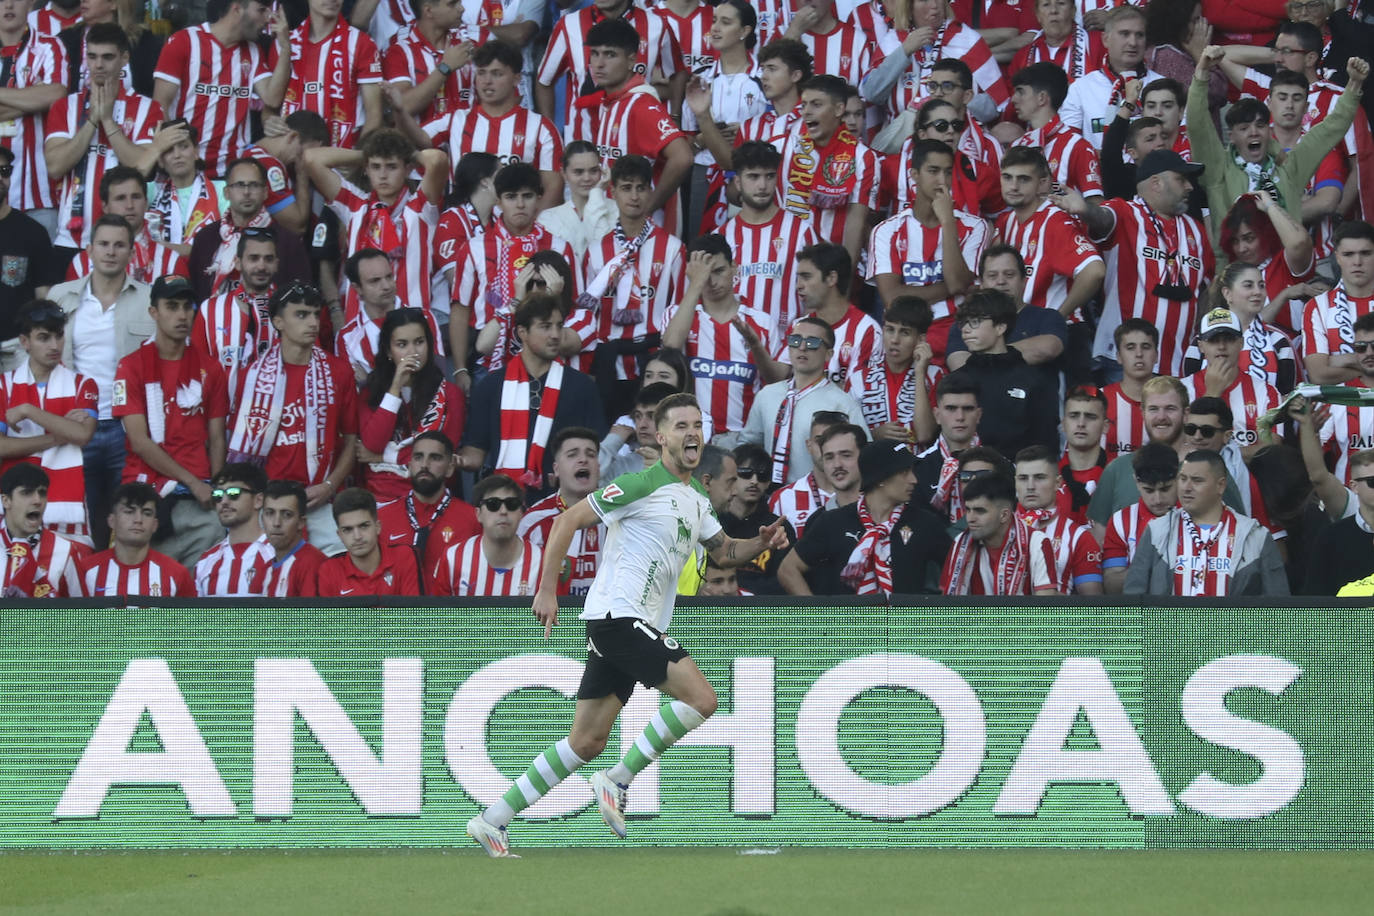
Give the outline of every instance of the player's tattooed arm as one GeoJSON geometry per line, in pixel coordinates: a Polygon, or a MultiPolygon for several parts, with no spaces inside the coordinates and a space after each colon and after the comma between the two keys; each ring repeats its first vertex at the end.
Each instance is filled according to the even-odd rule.
{"type": "Polygon", "coordinates": [[[779,520],[768,526],[761,527],[759,537],[747,539],[739,539],[727,536],[722,532],[703,542],[715,563],[725,568],[743,566],[765,551],[771,549],[782,549],[788,546],[789,539],[779,520]]]}

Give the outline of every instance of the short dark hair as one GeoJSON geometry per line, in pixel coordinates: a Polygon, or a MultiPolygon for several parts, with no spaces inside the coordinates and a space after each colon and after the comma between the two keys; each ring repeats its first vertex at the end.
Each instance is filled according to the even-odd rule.
{"type": "Polygon", "coordinates": [[[105,171],[99,185],[99,197],[102,204],[108,204],[110,190],[114,185],[132,181],[137,183],[141,191],[146,195],[147,182],[143,174],[133,167],[119,165],[105,171]]]}
{"type": "Polygon", "coordinates": [[[972,395],[981,406],[981,396],[979,388],[972,380],[960,375],[948,374],[936,384],[936,404],[945,397],[951,395],[972,395]]]}
{"type": "Polygon", "coordinates": [[[377,248],[363,247],[356,251],[348,257],[345,263],[345,274],[350,283],[356,285],[360,283],[360,266],[363,261],[376,258],[380,258],[390,262],[389,255],[377,248]]]}
{"type": "Polygon", "coordinates": [[[237,257],[242,257],[248,244],[253,242],[271,244],[275,252],[280,254],[277,248],[277,235],[273,226],[254,227],[250,226],[240,232],[236,245],[235,252],[237,257]]]}
{"type": "Polygon", "coordinates": [[[1063,105],[1069,86],[1069,77],[1063,69],[1050,61],[1041,61],[1022,68],[1013,75],[1011,83],[1013,88],[1025,86],[1035,93],[1044,92],[1049,96],[1052,109],[1057,110],[1063,105]]]}
{"type": "Polygon", "coordinates": [[[941,71],[956,74],[961,88],[967,91],[973,88],[973,77],[971,68],[963,60],[953,57],[943,57],[930,66],[930,72],[941,71]]]}
{"type": "Polygon", "coordinates": [[[1271,92],[1280,86],[1288,86],[1300,88],[1305,92],[1309,91],[1310,85],[1306,75],[1297,71],[1286,69],[1279,69],[1271,80],[1270,87],[1271,92]]]}
{"type": "Polygon", "coordinates": [[[1184,462],[1195,462],[1207,464],[1213,472],[1224,480],[1229,478],[1229,473],[1224,460],[1218,452],[1208,449],[1198,449],[1188,453],[1183,459],[1184,462]]]}
{"type": "Polygon", "coordinates": [[[1332,245],[1333,249],[1339,247],[1340,243],[1346,240],[1354,240],[1374,242],[1374,226],[1363,220],[1347,220],[1340,223],[1333,234],[1332,245]]]}
{"type": "Polygon", "coordinates": [[[103,45],[113,45],[121,52],[127,54],[131,53],[131,45],[128,35],[122,26],[115,22],[93,24],[87,28],[85,35],[85,47],[98,44],[103,45]]]}
{"type": "Polygon", "coordinates": [[[1104,411],[1104,416],[1107,408],[1107,400],[1100,389],[1083,385],[1075,385],[1069,389],[1065,397],[1065,406],[1071,401],[1092,401],[1098,404],[1104,411]]]}
{"type": "Polygon", "coordinates": [[[1150,116],[1144,116],[1131,121],[1127,129],[1123,144],[1125,148],[1135,148],[1140,132],[1150,128],[1162,128],[1163,122],[1158,118],[1150,116]]]}
{"type": "Polygon", "coordinates": [[[689,242],[686,251],[688,256],[696,252],[703,252],[708,255],[719,255],[725,258],[726,262],[733,264],[733,253],[729,244],[723,236],[717,233],[711,233],[698,236],[689,242]]]}
{"type": "Polygon", "coordinates": [[[662,424],[669,411],[682,407],[691,407],[700,410],[699,404],[694,395],[687,393],[674,393],[660,400],[654,413],[654,424],[656,428],[662,424]]]}
{"type": "MultiPolygon", "coordinates": [[[[1040,177],[1048,177],[1050,173],[1049,164],[1042,149],[1038,147],[1014,146],[1004,152],[1000,165],[1004,169],[1009,166],[1028,166],[1033,168],[1040,177]]],[[[1057,72],[1061,72],[1057,68],[1053,68],[1057,72]]],[[[1039,63],[1032,66],[1040,66],[1039,63]]]]}
{"type": "Polygon", "coordinates": [[[452,184],[452,194],[459,203],[468,203],[482,180],[493,177],[500,166],[500,159],[493,154],[482,152],[467,152],[460,157],[455,168],[452,184]]]}
{"type": "Polygon", "coordinates": [[[542,178],[538,169],[527,163],[518,161],[507,164],[496,173],[494,180],[497,196],[525,191],[532,191],[537,195],[542,195],[544,190],[542,178]]]}
{"type": "Polygon", "coordinates": [[[1131,333],[1142,333],[1148,336],[1154,345],[1158,346],[1160,338],[1160,331],[1157,326],[1143,318],[1134,317],[1125,320],[1114,330],[1113,335],[1115,346],[1119,349],[1125,336],[1131,333]]]}
{"type": "Polygon", "coordinates": [[[335,498],[332,505],[332,514],[336,524],[345,513],[357,511],[364,511],[373,518],[377,519],[377,504],[376,497],[369,491],[361,487],[352,487],[342,490],[335,498]]]}
{"type": "Polygon", "coordinates": [[[151,484],[139,481],[130,481],[119,485],[113,492],[110,502],[110,512],[122,506],[126,506],[134,508],[141,508],[150,504],[157,506],[160,502],[159,494],[151,484]]]}
{"type": "Polygon", "coordinates": [[[846,100],[849,88],[848,82],[838,76],[828,74],[815,74],[799,85],[799,92],[814,91],[822,93],[829,97],[833,102],[842,103],[846,100]]]}
{"type": "Polygon", "coordinates": [[[227,181],[227,179],[234,169],[240,166],[249,166],[255,170],[265,185],[269,178],[265,165],[260,161],[255,158],[248,156],[238,156],[228,162],[223,173],[227,181]]]}
{"type": "Polygon", "coordinates": [[[634,26],[622,19],[603,19],[588,30],[583,41],[585,48],[606,47],[617,49],[632,57],[637,54],[640,43],[640,37],[634,26]]]}
{"type": "Polygon", "coordinates": [[[515,327],[529,330],[535,322],[549,318],[556,312],[566,320],[565,306],[560,298],[546,292],[535,292],[526,296],[515,311],[512,320],[515,327]]]}
{"type": "Polygon", "coordinates": [[[986,446],[973,446],[962,451],[958,458],[958,466],[961,470],[974,462],[981,462],[991,464],[996,468],[998,473],[1004,474],[1010,480],[1013,474],[1013,465],[999,450],[986,446]]]}
{"type": "Polygon", "coordinates": [[[1269,123],[1271,118],[1270,109],[1262,102],[1253,98],[1243,98],[1232,104],[1227,110],[1224,119],[1227,128],[1233,128],[1239,125],[1257,122],[1269,123]]]}
{"type": "Polygon", "coordinates": [[[317,112],[301,109],[286,116],[284,120],[287,127],[297,133],[303,143],[313,142],[322,145],[328,145],[331,139],[328,123],[317,112]]]}
{"type": "Polygon", "coordinates": [[[257,464],[250,462],[229,462],[222,466],[220,470],[214,475],[211,481],[211,485],[219,485],[231,481],[244,483],[254,494],[264,492],[268,482],[266,474],[263,468],[257,464]]]}
{"type": "Polygon", "coordinates": [[[1160,91],[1167,91],[1172,95],[1179,106],[1183,107],[1186,102],[1186,93],[1182,84],[1173,78],[1165,77],[1160,77],[1146,84],[1142,89],[1139,96],[1139,100],[1143,104],[1148,95],[1160,91]]]}
{"type": "MultiPolygon", "coordinates": [[[[761,470],[766,478],[771,472],[772,464],[772,458],[770,453],[760,445],[756,443],[743,443],[735,448],[731,453],[738,467],[746,467],[761,470]]],[[[762,483],[768,483],[766,479],[762,483]]]]}
{"type": "Polygon", "coordinates": [[[1023,255],[1018,248],[1005,243],[996,243],[986,248],[980,256],[978,266],[978,273],[980,277],[985,273],[987,263],[992,259],[1007,256],[1013,257],[1019,269],[1024,276],[1025,270],[1025,263],[1023,255]]]}
{"type": "Polygon", "coordinates": [[[1009,333],[1016,322],[1017,304],[1009,294],[996,289],[977,289],[967,296],[957,312],[956,322],[961,325],[969,320],[985,318],[996,324],[1002,324],[1009,333]]]}
{"type": "Polygon", "coordinates": [[[34,490],[50,487],[50,478],[40,465],[29,461],[21,461],[8,468],[0,477],[0,494],[7,496],[12,496],[17,489],[34,490]]]}
{"type": "Polygon", "coordinates": [[[675,387],[663,382],[643,386],[636,394],[634,400],[634,407],[654,407],[669,396],[680,393],[675,387]]]}
{"type": "Polygon", "coordinates": [[[317,288],[311,285],[297,282],[277,290],[268,300],[268,312],[269,318],[278,317],[287,304],[298,303],[318,309],[323,308],[324,302],[323,297],[317,288]]]}
{"type": "Polygon", "coordinates": [[[726,458],[734,461],[731,453],[722,447],[706,443],[702,448],[698,464],[691,474],[699,481],[706,476],[717,477],[721,475],[726,458]]]}
{"type": "Polygon", "coordinates": [[[816,410],[811,415],[809,431],[814,431],[816,426],[831,426],[849,422],[849,417],[845,412],[833,410],[816,410]]]}
{"type": "Polygon", "coordinates": [[[1057,469],[1058,463],[1058,455],[1044,444],[1032,444],[1024,447],[1017,451],[1014,457],[1014,465],[1039,461],[1044,461],[1049,463],[1057,469]]]}
{"type": "Polygon", "coordinates": [[[415,436],[412,443],[412,449],[415,444],[424,441],[430,441],[440,445],[450,456],[457,450],[452,440],[444,432],[437,430],[428,430],[415,436]]]}
{"type": "Polygon", "coordinates": [[[358,143],[356,148],[367,159],[397,159],[404,163],[409,163],[413,160],[416,150],[414,145],[406,135],[392,128],[381,127],[364,136],[358,143]]]}
{"type": "Polygon", "coordinates": [[[1374,332],[1374,312],[1368,312],[1356,319],[1353,325],[1353,330],[1359,332],[1366,332],[1364,333],[1374,332]]]}
{"type": "Polygon", "coordinates": [[[1234,415],[1232,409],[1226,401],[1218,397],[1202,396],[1194,399],[1187,407],[1187,413],[1191,415],[1210,415],[1218,417],[1224,427],[1230,427],[1234,422],[1234,415]]]}
{"type": "Polygon", "coordinates": [[[645,157],[637,155],[625,155],[616,160],[612,165],[610,171],[610,182],[612,186],[623,181],[640,181],[648,185],[653,186],[653,163],[645,157]]]}
{"type": "Polygon", "coordinates": [[[944,142],[936,139],[922,139],[913,141],[908,160],[908,165],[911,171],[918,171],[929,157],[936,154],[949,156],[953,162],[957,157],[954,149],[944,142]]]}
{"type": "Polygon", "coordinates": [[[817,444],[823,449],[826,443],[837,436],[848,434],[853,435],[857,446],[861,449],[869,440],[867,432],[863,427],[853,423],[842,423],[831,426],[818,437],[817,444]]]}
{"type": "Polygon", "coordinates": [[[15,153],[8,147],[0,146],[0,158],[8,162],[13,162],[15,159],[15,153]]]}
{"type": "Polygon", "coordinates": [[[602,438],[593,430],[587,427],[577,426],[569,426],[559,430],[551,437],[548,448],[547,453],[551,458],[556,455],[567,441],[575,439],[589,440],[598,447],[602,438]]]}
{"type": "Polygon", "coordinates": [[[765,171],[775,171],[781,166],[781,153],[773,145],[760,141],[747,141],[735,148],[732,153],[732,166],[735,172],[739,172],[749,169],[761,169],[765,171]]]}
{"type": "Polygon", "coordinates": [[[1294,38],[1304,52],[1320,52],[1324,44],[1324,39],[1320,29],[1311,23],[1303,21],[1290,21],[1283,24],[1278,30],[1277,35],[1287,35],[1294,38]]]}
{"type": "Polygon", "coordinates": [[[473,504],[477,505],[491,494],[504,490],[512,491],[523,501],[525,497],[525,489],[521,484],[508,475],[496,473],[486,477],[477,483],[473,490],[473,504]]]}
{"type": "Polygon", "coordinates": [[[837,275],[837,291],[844,296],[848,294],[853,271],[853,262],[848,252],[843,246],[827,242],[818,242],[802,248],[796,255],[797,261],[806,260],[816,266],[823,278],[832,273],[837,275]]]}
{"type": "Polygon", "coordinates": [[[119,228],[127,233],[131,245],[134,240],[134,230],[123,217],[108,213],[103,213],[95,222],[91,229],[89,242],[93,243],[96,232],[102,228],[119,228]]]}
{"type": "Polygon", "coordinates": [[[833,349],[835,345],[835,337],[833,328],[826,321],[813,314],[804,316],[796,321],[793,326],[792,333],[799,333],[798,325],[806,324],[820,329],[822,332],[819,336],[824,340],[828,349],[833,349]]]}
{"type": "Polygon", "coordinates": [[[801,72],[801,83],[810,78],[813,72],[813,57],[806,45],[797,39],[777,38],[763,46],[758,53],[758,61],[760,65],[772,59],[781,60],[790,72],[801,72]]]}
{"type": "Polygon", "coordinates": [[[883,321],[913,328],[920,334],[925,335],[933,322],[933,311],[923,298],[913,295],[896,296],[888,305],[883,315],[883,321]]]}
{"type": "Polygon", "coordinates": [[[307,513],[308,500],[305,488],[301,483],[291,480],[270,480],[263,489],[264,499],[292,498],[296,501],[298,514],[303,516],[307,513]]]}
{"type": "Polygon", "coordinates": [[[521,50],[509,42],[498,39],[490,39],[476,49],[473,54],[471,60],[474,67],[488,67],[494,62],[499,62],[517,75],[521,73],[523,68],[523,58],[521,50]]]}
{"type": "Polygon", "coordinates": [[[16,311],[14,319],[19,335],[28,335],[39,328],[54,334],[64,334],[68,316],[55,301],[48,299],[38,299],[22,304],[16,311]],[[42,315],[41,320],[35,317],[42,315]]]}
{"type": "Polygon", "coordinates": [[[1158,442],[1147,442],[1133,453],[1131,459],[1134,476],[1137,482],[1153,486],[1161,485],[1175,479],[1178,475],[1180,463],[1176,450],[1172,447],[1158,442]]]}
{"type": "Polygon", "coordinates": [[[1014,481],[1009,475],[1001,471],[987,474],[980,474],[962,486],[961,491],[965,505],[976,499],[986,499],[992,502],[1015,505],[1016,497],[1014,481]]]}

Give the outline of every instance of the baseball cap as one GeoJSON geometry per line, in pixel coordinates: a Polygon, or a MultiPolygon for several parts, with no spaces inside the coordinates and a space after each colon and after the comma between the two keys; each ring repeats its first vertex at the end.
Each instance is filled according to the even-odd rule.
{"type": "Polygon", "coordinates": [[[1237,336],[1241,335],[1242,331],[1239,321],[1232,312],[1224,308],[1217,308],[1210,311],[1202,318],[1199,333],[1199,338],[1205,340],[1222,333],[1231,333],[1237,336]]]}
{"type": "Polygon", "coordinates": [[[168,274],[158,278],[152,286],[151,295],[151,300],[170,299],[183,299],[194,302],[197,298],[194,293],[190,281],[184,277],[176,274],[168,274]]]}
{"type": "Polygon", "coordinates": [[[914,469],[914,455],[904,443],[889,441],[878,441],[866,445],[860,453],[859,461],[862,489],[866,491],[875,488],[897,474],[914,469]]]}
{"type": "Polygon", "coordinates": [[[1196,177],[1204,171],[1204,165],[1187,161],[1175,151],[1159,149],[1148,153],[1137,166],[1136,173],[1137,183],[1164,172],[1176,172],[1186,177],[1196,177]]]}

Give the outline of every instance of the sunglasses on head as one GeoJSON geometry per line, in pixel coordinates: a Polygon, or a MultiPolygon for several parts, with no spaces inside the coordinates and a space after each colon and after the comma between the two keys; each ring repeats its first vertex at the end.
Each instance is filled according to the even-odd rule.
{"type": "Polygon", "coordinates": [[[249,227],[242,230],[242,235],[247,238],[254,239],[265,239],[275,241],[276,237],[275,231],[269,227],[249,227]]]}
{"type": "Polygon", "coordinates": [[[819,350],[825,343],[824,339],[814,336],[804,336],[800,334],[792,334],[787,337],[788,346],[792,348],[802,348],[803,346],[808,350],[819,350]]]}
{"type": "Polygon", "coordinates": [[[277,293],[278,300],[282,305],[295,302],[302,302],[308,306],[323,307],[323,296],[317,288],[298,280],[277,293]]]}
{"type": "Polygon", "coordinates": [[[984,468],[983,470],[963,470],[958,473],[958,479],[960,483],[968,483],[981,476],[993,472],[984,468]]]}
{"type": "Polygon", "coordinates": [[[951,130],[957,133],[963,131],[967,125],[966,120],[954,119],[935,119],[925,123],[922,127],[924,129],[932,129],[938,132],[943,132],[951,130]]]}
{"type": "Polygon", "coordinates": [[[57,305],[45,305],[27,312],[25,317],[31,324],[38,325],[55,320],[66,321],[68,315],[57,305]]]}
{"type": "Polygon", "coordinates": [[[514,512],[520,510],[523,506],[523,500],[519,497],[510,497],[506,498],[494,497],[487,497],[481,501],[481,505],[489,512],[496,512],[504,508],[508,511],[514,512]]]}
{"type": "Polygon", "coordinates": [[[212,502],[217,504],[226,499],[231,500],[236,500],[242,495],[251,491],[243,487],[233,486],[231,487],[213,489],[211,493],[212,502]]]}
{"type": "Polygon", "coordinates": [[[1363,354],[1369,351],[1374,345],[1374,341],[1356,341],[1352,343],[1352,347],[1355,353],[1359,354],[1363,354]]]}
{"type": "Polygon", "coordinates": [[[1209,425],[1188,423],[1183,426],[1183,431],[1185,435],[1192,436],[1200,435],[1206,438],[1210,438],[1222,431],[1223,427],[1209,425]]]}

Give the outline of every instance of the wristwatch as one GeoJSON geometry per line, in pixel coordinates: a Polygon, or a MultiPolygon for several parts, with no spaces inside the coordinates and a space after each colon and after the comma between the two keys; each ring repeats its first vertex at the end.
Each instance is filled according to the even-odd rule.
{"type": "Polygon", "coordinates": [[[436,66],[436,70],[446,78],[453,73],[453,68],[448,65],[440,59],[436,66]]]}

